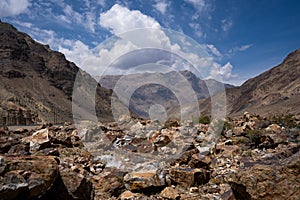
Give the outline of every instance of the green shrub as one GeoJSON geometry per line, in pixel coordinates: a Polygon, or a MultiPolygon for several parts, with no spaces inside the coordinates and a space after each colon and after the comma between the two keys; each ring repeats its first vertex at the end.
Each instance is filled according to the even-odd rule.
{"type": "Polygon", "coordinates": [[[209,116],[200,116],[199,119],[199,123],[204,124],[210,124],[210,120],[209,116]]]}
{"type": "Polygon", "coordinates": [[[262,131],[260,130],[246,130],[246,138],[247,136],[250,140],[251,145],[254,145],[256,148],[260,143],[260,136],[262,131]]]}
{"type": "Polygon", "coordinates": [[[275,115],[272,117],[270,121],[273,123],[275,123],[288,128],[293,128],[298,126],[294,117],[294,115],[290,114],[283,115],[283,114],[281,115],[277,115],[277,116],[275,115]]]}

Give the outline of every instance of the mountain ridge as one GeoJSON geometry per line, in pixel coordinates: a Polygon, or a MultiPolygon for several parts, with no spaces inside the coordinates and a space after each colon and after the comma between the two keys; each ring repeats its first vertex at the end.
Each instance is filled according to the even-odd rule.
{"type": "MultiPolygon", "coordinates": [[[[41,44],[33,40],[30,36],[25,33],[19,32],[16,28],[9,24],[0,22],[0,65],[1,69],[0,74],[0,89],[1,93],[0,102],[0,124],[20,124],[43,123],[49,122],[54,123],[62,123],[65,121],[73,121],[72,110],[72,96],[74,83],[77,73],[82,73],[91,83],[95,82],[93,78],[85,72],[81,70],[73,63],[66,60],[65,56],[61,53],[50,49],[48,45],[41,44]]],[[[109,116],[110,109],[109,107],[111,92],[99,85],[96,91],[96,97],[101,97],[103,101],[96,105],[97,109],[106,115],[105,117],[109,116]]]]}

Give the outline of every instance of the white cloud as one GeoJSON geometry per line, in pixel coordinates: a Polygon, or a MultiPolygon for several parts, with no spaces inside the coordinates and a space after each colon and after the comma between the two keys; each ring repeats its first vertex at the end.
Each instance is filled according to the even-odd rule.
{"type": "Polygon", "coordinates": [[[106,5],[106,1],[105,3],[106,0],[97,0],[97,2],[100,6],[104,7],[106,5]]]}
{"type": "Polygon", "coordinates": [[[28,0],[1,0],[0,7],[0,17],[4,17],[18,15],[26,11],[30,4],[28,0]]]}
{"type": "Polygon", "coordinates": [[[62,52],[65,55],[67,59],[77,64],[79,67],[85,69],[83,61],[88,58],[90,57],[94,57],[92,52],[90,48],[85,44],[82,42],[78,40],[67,40],[61,39],[60,42],[61,42],[58,46],[58,51],[62,52]]]}
{"type": "MultiPolygon", "coordinates": [[[[50,45],[52,49],[56,49],[65,54],[66,58],[71,61],[76,63],[76,65],[93,75],[101,75],[107,68],[111,64],[116,61],[121,57],[135,50],[150,48],[159,49],[163,49],[188,61],[204,71],[201,75],[204,78],[211,77],[215,78],[220,77],[227,79],[237,77],[231,73],[233,66],[229,63],[223,66],[214,61],[213,57],[205,54],[199,55],[199,49],[195,49],[195,45],[188,39],[178,33],[171,35],[165,30],[161,28],[160,24],[153,18],[142,13],[136,10],[130,10],[127,8],[116,4],[109,10],[100,15],[100,25],[104,27],[114,34],[119,34],[118,38],[108,39],[93,49],[83,42],[79,40],[69,40],[64,38],[60,38],[54,31],[36,28],[33,24],[20,22],[19,24],[24,27],[25,31],[41,42],[50,45]],[[126,32],[132,30],[136,31],[134,33],[126,32]],[[150,29],[141,29],[143,28],[152,28],[150,29]]],[[[184,63],[180,60],[175,61],[171,59],[169,62],[171,69],[180,70],[186,69],[184,63]]],[[[216,57],[221,56],[221,54],[213,44],[203,45],[204,50],[209,49],[216,57]]],[[[75,11],[64,3],[64,16],[69,16],[73,15],[75,11]]],[[[127,71],[123,68],[113,68],[110,74],[125,74],[127,71]]],[[[80,16],[70,19],[74,24],[73,20],[77,18],[83,23],[87,20],[87,12],[80,16]]],[[[91,18],[94,19],[93,12],[91,12],[91,18]]],[[[167,62],[162,62],[158,61],[158,63],[169,63],[167,62]]],[[[169,59],[165,57],[163,59],[169,59]]]]}
{"type": "Polygon", "coordinates": [[[205,1],[206,0],[184,0],[187,2],[191,4],[196,8],[198,12],[200,12],[206,9],[208,5],[205,1]]]}
{"type": "Polygon", "coordinates": [[[156,3],[152,6],[162,14],[164,15],[166,13],[167,9],[167,7],[170,5],[164,1],[156,1],[156,3]]]}
{"type": "Polygon", "coordinates": [[[210,52],[214,55],[218,57],[222,57],[222,55],[216,47],[212,44],[207,44],[206,46],[210,52]]]}
{"type": "Polygon", "coordinates": [[[229,50],[229,53],[232,54],[237,53],[235,52],[240,52],[245,51],[253,46],[253,44],[245,44],[247,45],[243,45],[241,46],[235,47],[229,50]]]}
{"type": "Polygon", "coordinates": [[[224,19],[221,21],[222,25],[222,29],[224,32],[228,32],[231,28],[233,24],[232,20],[228,19],[224,19]]]}
{"type": "Polygon", "coordinates": [[[140,11],[136,10],[129,10],[129,9],[118,4],[115,4],[111,9],[106,12],[100,14],[100,20],[99,24],[103,27],[109,29],[111,33],[116,34],[118,34],[132,30],[140,28],[159,28],[160,26],[158,22],[154,19],[153,18],[143,14],[140,11]]]}
{"type": "Polygon", "coordinates": [[[211,71],[211,76],[208,78],[212,78],[218,80],[220,76],[224,81],[230,81],[234,80],[238,78],[238,75],[236,74],[232,74],[233,65],[229,62],[222,66],[218,64],[214,64],[214,66],[211,71]]]}
{"type": "Polygon", "coordinates": [[[190,24],[189,22],[189,25],[193,30],[196,36],[198,36],[200,38],[204,36],[203,31],[202,33],[201,27],[199,23],[195,23],[191,22],[190,24]]]}

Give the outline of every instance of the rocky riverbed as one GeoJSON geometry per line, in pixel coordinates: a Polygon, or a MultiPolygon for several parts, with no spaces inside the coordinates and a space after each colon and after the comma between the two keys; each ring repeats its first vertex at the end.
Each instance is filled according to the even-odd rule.
{"type": "Polygon", "coordinates": [[[295,118],[288,118],[293,121],[265,119],[245,113],[241,118],[233,119],[226,119],[222,130],[217,130],[217,126],[196,123],[188,121],[182,123],[172,120],[162,125],[155,121],[131,119],[130,117],[124,117],[117,122],[92,124],[84,128],[70,124],[59,126],[43,125],[31,130],[22,128],[10,130],[6,127],[0,128],[0,199],[6,200],[11,199],[70,199],[95,200],[108,199],[212,199],[216,200],[251,199],[298,199],[300,195],[300,136],[299,121],[295,118]]]}

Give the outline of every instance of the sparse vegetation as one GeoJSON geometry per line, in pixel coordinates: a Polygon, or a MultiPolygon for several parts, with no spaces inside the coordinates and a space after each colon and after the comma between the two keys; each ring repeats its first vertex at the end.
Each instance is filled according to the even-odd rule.
{"type": "Polygon", "coordinates": [[[298,127],[298,128],[300,127],[297,123],[293,114],[289,114],[283,115],[284,114],[280,115],[273,115],[275,116],[271,117],[270,121],[273,123],[278,124],[281,126],[283,126],[287,128],[291,128],[298,127]]]}
{"type": "Polygon", "coordinates": [[[199,123],[204,124],[210,124],[210,117],[208,116],[200,116],[199,119],[199,123]]]}
{"type": "Polygon", "coordinates": [[[250,140],[250,145],[257,147],[260,143],[260,136],[262,132],[261,130],[246,130],[246,138],[247,136],[250,140]]]}

